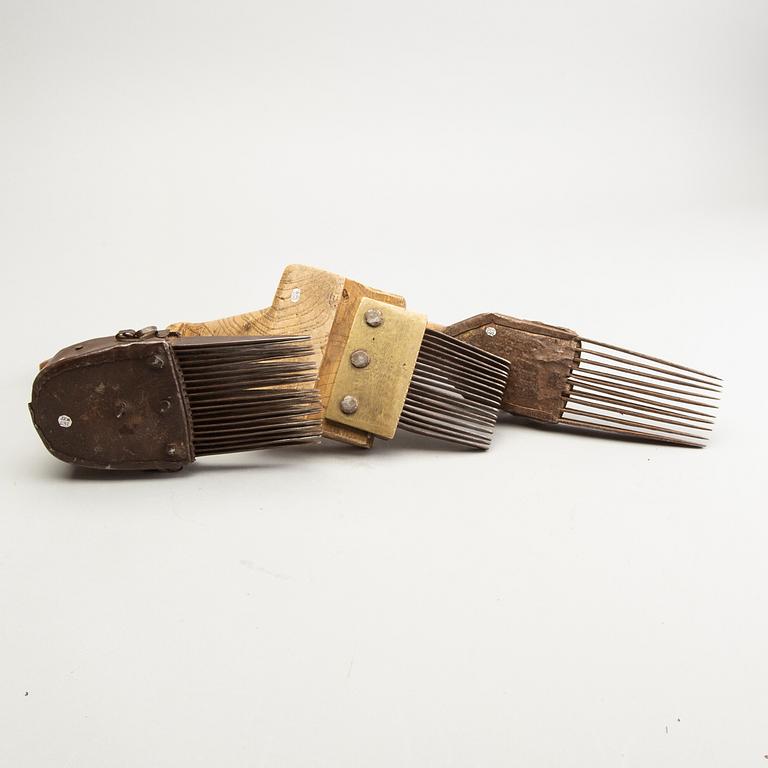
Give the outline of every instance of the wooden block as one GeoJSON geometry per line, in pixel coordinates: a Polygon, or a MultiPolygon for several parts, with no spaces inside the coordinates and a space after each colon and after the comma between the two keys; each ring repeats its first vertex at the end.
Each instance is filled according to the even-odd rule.
{"type": "Polygon", "coordinates": [[[565,394],[570,391],[569,375],[578,362],[579,336],[571,330],[497,314],[482,314],[443,328],[445,333],[510,361],[511,370],[502,405],[503,409],[516,415],[554,423],[558,422],[567,401],[565,394]]]}

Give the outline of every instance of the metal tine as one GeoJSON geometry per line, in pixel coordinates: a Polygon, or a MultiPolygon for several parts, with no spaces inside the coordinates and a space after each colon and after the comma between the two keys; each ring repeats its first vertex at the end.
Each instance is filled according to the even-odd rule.
{"type": "Polygon", "coordinates": [[[284,398],[284,399],[261,402],[257,400],[238,400],[233,402],[225,400],[219,404],[208,404],[195,402],[196,412],[202,417],[215,417],[220,414],[237,411],[247,411],[262,412],[277,409],[292,409],[307,406],[317,407],[319,403],[319,398],[284,398]]]}
{"type": "Polygon", "coordinates": [[[570,392],[563,393],[563,397],[567,399],[574,396],[578,396],[592,400],[609,403],[616,405],[634,408],[641,410],[670,416],[691,421],[709,424],[715,424],[714,419],[710,418],[703,418],[696,416],[690,415],[691,411],[678,411],[665,408],[653,407],[627,399],[623,400],[615,397],[610,397],[583,390],[580,386],[579,389],[575,389],[570,392]]]}
{"type": "Polygon", "coordinates": [[[257,367],[274,367],[303,366],[314,365],[310,362],[301,362],[308,355],[303,353],[299,354],[293,351],[287,354],[282,353],[260,354],[258,349],[252,351],[239,349],[222,354],[218,351],[214,354],[198,354],[190,355],[176,354],[177,358],[189,372],[211,368],[250,364],[257,367]]]}
{"type": "Polygon", "coordinates": [[[453,343],[447,345],[443,339],[435,335],[434,331],[428,331],[423,338],[421,349],[425,351],[429,350],[438,355],[444,360],[449,361],[457,365],[462,364],[465,369],[472,370],[495,378],[501,373],[510,369],[507,361],[494,359],[478,348],[471,348],[469,353],[466,348],[466,344],[441,334],[453,343]],[[484,354],[484,356],[474,355],[476,351],[484,354]]]}
{"type": "Polygon", "coordinates": [[[443,401],[457,403],[468,403],[476,407],[487,409],[496,407],[496,399],[484,393],[473,391],[471,387],[465,384],[461,390],[447,387],[444,381],[433,378],[413,378],[411,384],[412,388],[418,384],[423,395],[428,396],[433,393],[442,395],[443,401]]]}
{"type": "Polygon", "coordinates": [[[565,414],[576,414],[592,418],[598,420],[612,422],[646,430],[657,431],[694,438],[702,440],[708,439],[703,436],[657,426],[635,422],[606,415],[583,411],[579,409],[566,407],[563,412],[565,414]]]}
{"type": "Polygon", "coordinates": [[[692,373],[719,381],[723,381],[720,377],[714,376],[696,369],[684,366],[659,358],[607,343],[581,337],[580,342],[591,344],[638,357],[692,373]]]}
{"type": "Polygon", "coordinates": [[[251,355],[238,356],[223,358],[212,358],[208,360],[197,359],[193,362],[184,360],[184,367],[190,374],[209,370],[222,369],[239,366],[264,369],[290,367],[294,365],[299,369],[306,369],[314,363],[308,362],[300,362],[301,358],[297,357],[288,362],[284,357],[265,358],[259,359],[251,355]]]}
{"type": "Polygon", "coordinates": [[[411,390],[408,394],[408,399],[412,401],[421,403],[425,405],[433,403],[436,401],[444,404],[445,409],[454,411],[458,413],[467,413],[472,418],[479,419],[493,423],[496,421],[496,414],[488,407],[484,407],[463,399],[458,401],[454,398],[448,397],[443,393],[435,391],[431,391],[427,393],[419,392],[411,390]]]}
{"type": "MultiPolygon", "coordinates": [[[[721,393],[720,389],[713,386],[705,386],[704,384],[694,383],[681,379],[675,379],[632,369],[621,366],[617,366],[595,360],[586,360],[581,356],[579,367],[581,369],[583,365],[587,365],[614,370],[630,374],[634,376],[647,378],[674,384],[678,386],[688,387],[694,389],[701,389],[721,393]]],[[[601,371],[596,371],[596,373],[601,373],[601,371]]]]}
{"type": "MultiPolygon", "coordinates": [[[[509,371],[509,363],[505,360],[503,366],[489,366],[485,361],[473,359],[473,353],[483,351],[478,348],[470,348],[469,352],[463,348],[450,347],[446,348],[442,347],[442,339],[438,338],[425,336],[419,351],[419,356],[430,356],[445,364],[466,371],[472,375],[476,375],[488,379],[495,380],[509,371]]],[[[459,342],[464,347],[468,346],[463,342],[459,342]]]]}
{"type": "Polygon", "coordinates": [[[307,413],[311,413],[317,410],[317,401],[312,401],[305,403],[299,403],[278,408],[263,408],[257,409],[245,408],[213,413],[196,413],[196,423],[200,425],[212,423],[220,423],[234,419],[255,418],[264,418],[266,414],[270,416],[300,416],[307,413]]]}
{"type": "Polygon", "coordinates": [[[263,408],[279,407],[284,404],[306,401],[316,402],[319,398],[319,392],[313,389],[285,388],[279,389],[242,389],[236,390],[236,394],[228,397],[214,398],[207,400],[200,398],[195,399],[195,406],[201,411],[207,408],[216,409],[221,409],[229,407],[238,408],[246,407],[263,408]]]}
{"type": "Polygon", "coordinates": [[[604,423],[599,420],[584,420],[578,415],[574,418],[564,418],[558,423],[575,423],[581,426],[600,431],[609,432],[617,429],[630,430],[638,436],[654,439],[661,438],[684,442],[702,447],[707,445],[707,438],[699,435],[686,435],[682,433],[677,433],[673,430],[665,430],[661,429],[651,430],[645,425],[640,425],[628,422],[623,425],[620,419],[606,420],[613,423],[604,423]]]}
{"type": "MultiPolygon", "coordinates": [[[[247,380],[232,380],[224,381],[220,384],[218,390],[213,382],[205,382],[188,388],[188,395],[192,398],[197,398],[218,392],[223,396],[229,393],[236,393],[244,391],[268,391],[273,388],[279,386],[292,386],[296,381],[292,379],[271,379],[258,382],[251,381],[247,380]]],[[[306,379],[303,381],[310,381],[313,379],[306,379]]]]}
{"type": "Polygon", "coordinates": [[[217,434],[222,434],[228,431],[245,429],[252,430],[261,429],[272,426],[279,427],[283,427],[288,424],[302,424],[301,416],[309,416],[313,413],[311,411],[304,414],[299,414],[296,419],[292,413],[288,419],[285,414],[269,418],[255,418],[229,419],[220,423],[197,424],[193,425],[193,431],[196,436],[201,436],[217,434]]]}
{"type": "MultiPolygon", "coordinates": [[[[639,385],[663,392],[670,392],[689,397],[695,397],[710,400],[719,400],[719,397],[680,390],[651,382],[640,381],[605,372],[598,372],[586,370],[582,372],[595,376],[600,376],[597,380],[619,387],[623,385],[613,382],[625,382],[631,384],[639,385]],[[606,382],[607,379],[611,380],[606,382]]],[[[573,370],[570,377],[579,378],[583,373],[578,369],[573,370]]],[[[646,389],[645,394],[654,394],[646,389]]]]}
{"type": "Polygon", "coordinates": [[[300,407],[320,407],[320,398],[302,398],[298,397],[290,400],[281,400],[261,403],[257,401],[238,400],[234,401],[224,399],[220,405],[213,404],[209,402],[199,403],[195,401],[190,401],[190,405],[201,418],[212,418],[237,411],[242,412],[267,412],[274,409],[288,409],[293,410],[300,407]]]}
{"type": "Polygon", "coordinates": [[[304,340],[283,336],[278,340],[252,338],[191,344],[175,343],[173,347],[179,366],[192,421],[193,446],[196,456],[231,452],[317,440],[320,436],[322,425],[319,394],[315,389],[295,388],[302,384],[316,381],[317,369],[313,363],[299,360],[313,350],[304,340]]]}
{"type": "Polygon", "coordinates": [[[509,373],[509,363],[497,357],[428,328],[424,335],[398,426],[409,431],[476,448],[488,448],[495,424],[495,419],[509,373]]]}
{"type": "MultiPolygon", "coordinates": [[[[223,357],[200,358],[193,360],[185,361],[185,366],[190,372],[195,371],[203,371],[207,369],[225,368],[231,366],[249,364],[253,366],[265,367],[285,366],[284,357],[276,355],[268,358],[255,358],[253,354],[234,354],[223,357]]],[[[311,366],[313,363],[297,363],[295,365],[311,366]]],[[[295,355],[294,358],[305,357],[305,355],[295,355]]]]}
{"type": "Polygon", "coordinates": [[[205,425],[201,427],[193,425],[193,431],[205,439],[217,437],[225,430],[241,430],[248,427],[254,434],[279,429],[302,429],[313,424],[317,420],[321,418],[319,410],[312,413],[289,418],[266,420],[254,422],[247,420],[242,424],[235,421],[225,422],[215,429],[213,425],[205,425]]]}
{"type": "Polygon", "coordinates": [[[487,441],[470,441],[466,439],[456,439],[449,434],[442,434],[434,433],[427,429],[423,429],[415,425],[410,425],[404,428],[409,432],[429,438],[460,445],[466,448],[485,451],[491,446],[487,441]]]}
{"type": "Polygon", "coordinates": [[[292,344],[311,343],[311,337],[307,335],[284,335],[282,336],[191,336],[171,337],[170,340],[173,346],[187,351],[212,347],[251,345],[271,346],[275,344],[288,343],[292,344]]]}
{"type": "Polygon", "coordinates": [[[308,414],[317,413],[318,403],[308,403],[294,408],[256,411],[245,410],[241,411],[228,411],[222,414],[195,414],[195,429],[206,429],[216,425],[221,426],[238,422],[258,422],[259,424],[283,421],[299,421],[308,414]]]}
{"type": "Polygon", "coordinates": [[[230,442],[212,442],[200,444],[195,443],[195,455],[206,455],[251,450],[280,445],[285,445],[302,442],[313,442],[317,441],[320,428],[320,422],[312,428],[294,433],[269,435],[262,438],[247,438],[230,442]]]}
{"type": "MultiPolygon", "coordinates": [[[[293,340],[285,338],[281,339],[277,338],[273,341],[271,337],[266,341],[262,338],[254,337],[214,337],[217,341],[206,341],[206,343],[190,343],[184,339],[172,341],[172,346],[176,352],[183,354],[194,355],[241,349],[258,349],[260,354],[277,350],[312,349],[312,344],[310,338],[293,340]]],[[[205,337],[194,337],[195,341],[203,339],[205,337]]]]}
{"type": "MultiPolygon", "coordinates": [[[[257,380],[252,377],[247,377],[239,376],[237,377],[227,377],[222,379],[218,385],[218,390],[216,390],[217,385],[215,381],[211,380],[206,380],[187,384],[188,393],[191,395],[208,391],[213,390],[222,392],[228,389],[264,390],[265,388],[283,384],[291,384],[295,382],[294,378],[286,376],[257,380]]],[[[312,378],[304,380],[311,382],[312,378]]]]}
{"type": "Polygon", "coordinates": [[[422,381],[447,392],[454,392],[457,396],[467,399],[475,399],[479,402],[495,403],[503,394],[503,388],[495,388],[485,383],[442,368],[435,364],[419,361],[415,367],[413,379],[417,377],[422,381]]]}
{"type": "Polygon", "coordinates": [[[320,424],[320,420],[314,421],[287,423],[282,425],[267,427],[263,429],[250,429],[232,430],[226,433],[204,435],[200,436],[194,435],[195,446],[202,446],[227,442],[231,443],[252,440],[261,440],[273,437],[277,435],[284,435],[296,433],[311,432],[320,424]]]}
{"type": "Polygon", "coordinates": [[[403,408],[403,414],[430,420],[435,423],[449,426],[457,432],[473,432],[477,431],[492,432],[494,425],[473,420],[471,421],[458,415],[451,416],[444,411],[435,411],[431,409],[420,408],[411,404],[403,408]]]}
{"type": "MultiPolygon", "coordinates": [[[[631,395],[626,392],[613,388],[603,387],[592,384],[587,384],[581,381],[571,380],[570,384],[572,388],[578,388],[579,391],[592,392],[596,392],[618,398],[622,398],[624,402],[628,401],[642,403],[652,406],[659,406],[673,410],[689,414],[693,414],[710,419],[714,421],[716,414],[703,412],[684,407],[676,404],[677,401],[666,398],[661,401],[631,395]]],[[[717,407],[706,403],[699,403],[699,407],[715,408],[717,407]]],[[[569,393],[564,391],[563,396],[568,397],[569,393]]]]}
{"type": "Polygon", "coordinates": [[[408,393],[403,410],[410,409],[426,412],[439,414],[447,421],[454,421],[458,419],[460,423],[475,424],[483,424],[492,428],[496,425],[495,414],[488,409],[479,413],[475,410],[469,411],[464,407],[453,404],[447,405],[442,401],[437,402],[431,397],[431,393],[426,394],[417,391],[408,393]]]}
{"type": "Polygon", "coordinates": [[[414,427],[425,431],[429,431],[433,436],[444,438],[449,436],[458,441],[475,444],[483,442],[490,442],[492,435],[492,431],[483,432],[475,430],[457,430],[451,426],[444,425],[437,419],[431,419],[425,418],[421,415],[406,414],[400,425],[402,428],[410,429],[414,427]]]}
{"type": "Polygon", "coordinates": [[[453,430],[442,429],[426,424],[420,419],[407,419],[402,420],[399,426],[415,433],[447,441],[478,448],[485,449],[489,447],[492,435],[480,435],[472,434],[459,436],[453,430]]]}
{"type": "Polygon", "coordinates": [[[285,368],[301,370],[305,370],[314,365],[314,362],[304,362],[301,357],[286,358],[282,355],[269,358],[260,358],[254,355],[232,355],[225,358],[219,358],[187,360],[180,357],[186,370],[191,373],[212,368],[220,368],[224,369],[234,366],[250,367],[258,369],[285,368]]]}
{"type": "Polygon", "coordinates": [[[489,392],[485,389],[474,385],[474,383],[467,380],[448,375],[442,375],[438,372],[433,370],[426,372],[422,369],[416,371],[412,381],[419,381],[424,385],[447,394],[452,394],[455,400],[463,400],[473,402],[482,406],[492,406],[502,393],[489,392]]]}
{"type": "Polygon", "coordinates": [[[203,448],[224,443],[234,444],[239,441],[252,441],[256,439],[270,439],[284,437],[294,434],[313,431],[313,424],[290,426],[285,425],[271,429],[255,430],[249,429],[222,431],[220,434],[200,437],[194,436],[195,445],[203,448]]]}
{"type": "Polygon", "coordinates": [[[171,345],[177,354],[191,357],[204,356],[212,354],[223,354],[228,352],[239,353],[246,351],[254,351],[261,355],[280,354],[287,357],[289,352],[312,353],[313,344],[305,342],[280,342],[273,344],[265,344],[254,339],[241,343],[222,342],[210,344],[190,346],[176,343],[171,345]]]}
{"type": "Polygon", "coordinates": [[[588,349],[581,347],[577,354],[587,354],[596,356],[618,362],[672,376],[676,376],[680,379],[685,379],[697,382],[712,387],[722,388],[722,384],[712,380],[702,379],[684,374],[677,371],[650,365],[630,359],[609,354],[595,350],[588,349]]]}
{"type": "MultiPolygon", "coordinates": [[[[228,398],[214,398],[210,400],[211,405],[224,405],[228,402],[234,402],[266,403],[284,400],[292,400],[300,397],[319,398],[319,393],[316,389],[298,388],[285,386],[281,388],[262,389],[256,388],[239,388],[236,394],[228,398]]],[[[307,379],[302,375],[296,383],[301,383],[307,381],[314,381],[314,376],[307,379]]],[[[200,407],[204,406],[207,401],[198,400],[200,407]]]]}
{"type": "Polygon", "coordinates": [[[312,343],[310,337],[207,337],[186,337],[181,339],[175,339],[171,341],[172,346],[179,352],[193,354],[216,350],[242,348],[258,348],[264,350],[281,349],[312,348],[312,343]]]}
{"type": "Polygon", "coordinates": [[[430,346],[443,356],[454,358],[459,357],[477,368],[500,371],[506,370],[509,366],[509,362],[505,359],[477,347],[471,346],[461,340],[431,329],[427,329],[422,339],[422,345],[430,346]]]}
{"type": "Polygon", "coordinates": [[[307,433],[312,433],[320,426],[320,421],[289,427],[287,426],[281,429],[274,429],[259,431],[244,431],[199,438],[195,437],[195,449],[199,448],[203,449],[218,445],[226,444],[233,445],[237,443],[254,442],[263,442],[268,440],[284,438],[291,435],[301,435],[307,433]]]}
{"type": "MultiPolygon", "coordinates": [[[[238,389],[242,390],[261,389],[278,385],[287,384],[291,384],[295,382],[295,378],[286,376],[258,380],[254,380],[253,377],[229,377],[222,380],[218,385],[218,389],[215,381],[207,381],[196,382],[191,385],[187,384],[187,390],[190,395],[198,394],[213,390],[223,392],[230,389],[238,389]]],[[[307,381],[311,381],[314,377],[303,380],[307,381]]]]}
{"type": "Polygon", "coordinates": [[[239,362],[231,365],[219,365],[202,369],[194,369],[185,374],[185,381],[202,381],[223,376],[230,376],[238,374],[247,375],[253,378],[257,378],[281,375],[286,375],[290,376],[315,370],[315,365],[304,363],[293,365],[278,363],[262,365],[257,362],[239,362]]]}
{"type": "Polygon", "coordinates": [[[321,421],[311,425],[306,429],[296,430],[283,432],[282,434],[274,433],[262,435],[257,434],[245,435],[236,435],[232,436],[227,440],[202,442],[198,445],[196,442],[195,452],[202,451],[212,451],[224,446],[249,445],[260,444],[265,445],[286,440],[294,440],[317,439],[317,430],[320,429],[321,421]]]}
{"type": "Polygon", "coordinates": [[[623,415],[632,416],[644,419],[695,429],[707,431],[712,431],[711,427],[698,426],[689,422],[668,419],[642,412],[638,412],[628,408],[620,408],[615,406],[603,405],[589,400],[576,397],[571,397],[569,402],[573,402],[588,406],[596,409],[619,413],[623,415]]]}
{"type": "Polygon", "coordinates": [[[428,399],[424,403],[424,398],[418,399],[408,396],[402,412],[409,412],[415,414],[433,414],[442,419],[460,424],[476,425],[493,428],[495,421],[488,419],[479,420],[474,414],[467,414],[465,410],[454,408],[447,411],[443,405],[432,405],[428,399]]]}
{"type": "Polygon", "coordinates": [[[271,434],[264,436],[257,435],[234,437],[229,441],[217,442],[213,442],[200,446],[201,451],[206,451],[215,450],[220,447],[241,445],[246,444],[269,445],[281,443],[285,444],[286,441],[306,441],[317,440],[317,432],[321,427],[322,422],[318,421],[317,423],[312,424],[310,428],[288,432],[281,434],[271,434]]]}
{"type": "Polygon", "coordinates": [[[413,387],[408,399],[425,407],[429,406],[436,407],[439,403],[439,407],[448,412],[466,414],[466,418],[476,419],[496,423],[495,412],[492,406],[486,406],[465,400],[456,400],[452,398],[445,397],[442,393],[431,390],[425,391],[417,387],[413,387]]]}
{"type": "Polygon", "coordinates": [[[486,384],[494,388],[500,385],[500,381],[505,383],[508,376],[508,368],[501,371],[497,369],[481,368],[469,364],[464,360],[457,357],[448,357],[438,354],[433,350],[422,346],[418,357],[420,361],[430,363],[439,367],[447,372],[451,372],[464,378],[470,378],[486,384]]]}
{"type": "MultiPolygon", "coordinates": [[[[241,382],[231,382],[223,383],[218,390],[213,382],[187,388],[190,398],[214,393],[218,391],[223,395],[230,393],[235,393],[244,391],[254,391],[268,387],[284,385],[291,385],[297,381],[295,378],[274,378],[259,381],[241,382]]],[[[315,378],[311,377],[298,379],[300,381],[311,381],[315,378]]]]}
{"type": "Polygon", "coordinates": [[[718,406],[715,404],[683,398],[665,393],[634,387],[618,382],[607,380],[586,378],[572,375],[568,380],[572,385],[587,386],[593,389],[597,388],[601,391],[611,392],[619,396],[628,396],[625,392],[632,392],[646,395],[657,398],[665,402],[674,403],[679,402],[700,407],[704,407],[717,410],[718,406]]]}
{"type": "Polygon", "coordinates": [[[197,395],[195,402],[200,406],[215,405],[231,403],[235,404],[241,402],[267,402],[271,400],[285,399],[289,395],[298,392],[308,395],[314,390],[294,388],[294,384],[300,384],[306,382],[313,381],[314,377],[306,378],[302,377],[297,380],[283,384],[281,388],[254,388],[234,387],[229,395],[222,394],[218,397],[212,397],[206,400],[204,392],[197,395]]]}
{"type": "MultiPolygon", "coordinates": [[[[468,355],[467,346],[465,342],[438,331],[427,329],[424,338],[436,340],[443,348],[454,351],[459,354],[468,355]]],[[[476,359],[483,362],[491,367],[502,369],[510,368],[507,360],[498,356],[476,347],[471,347],[472,351],[471,356],[474,357],[474,352],[478,353],[476,359]]]]}
{"type": "MultiPolygon", "coordinates": [[[[219,390],[224,397],[227,393],[236,394],[241,394],[244,392],[268,392],[279,386],[292,386],[297,383],[313,381],[313,377],[299,379],[277,378],[257,382],[251,381],[239,382],[235,381],[222,383],[219,390]]],[[[216,392],[215,384],[208,382],[189,389],[188,394],[192,397],[200,398],[216,392]]]]}
{"type": "Polygon", "coordinates": [[[208,356],[204,355],[189,357],[182,355],[176,355],[177,359],[182,362],[186,370],[190,372],[220,367],[224,368],[236,365],[250,365],[254,367],[286,367],[290,365],[303,366],[313,365],[313,362],[302,362],[308,355],[291,353],[291,357],[279,354],[259,356],[257,352],[243,354],[239,352],[225,355],[208,356]]]}
{"type": "Polygon", "coordinates": [[[452,387],[465,393],[470,393],[484,401],[493,402],[503,393],[503,387],[495,388],[482,383],[446,373],[439,367],[434,364],[418,360],[414,372],[414,379],[417,374],[428,380],[445,383],[452,387]]]}
{"type": "Polygon", "coordinates": [[[625,429],[619,427],[604,425],[598,425],[579,420],[563,418],[558,423],[591,431],[596,431],[624,436],[633,437],[680,446],[696,448],[704,448],[704,443],[693,442],[674,437],[657,434],[625,429]]]}
{"type": "Polygon", "coordinates": [[[263,442],[240,444],[232,446],[218,446],[212,449],[202,449],[195,452],[197,456],[204,456],[228,454],[275,447],[294,445],[299,445],[304,443],[315,442],[318,438],[314,435],[298,436],[285,439],[274,440],[263,442]]]}
{"type": "Polygon", "coordinates": [[[453,368],[449,365],[444,365],[437,360],[420,357],[415,366],[422,375],[439,377],[457,389],[461,387],[465,389],[470,387],[479,393],[484,393],[486,397],[490,397],[494,399],[504,392],[504,388],[499,382],[499,376],[495,380],[484,376],[479,376],[453,368]]]}

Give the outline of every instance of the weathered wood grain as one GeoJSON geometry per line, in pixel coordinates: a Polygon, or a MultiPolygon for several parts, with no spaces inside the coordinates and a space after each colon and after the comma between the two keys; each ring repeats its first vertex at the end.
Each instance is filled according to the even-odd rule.
{"type": "Polygon", "coordinates": [[[444,328],[442,332],[509,360],[513,364],[502,404],[504,410],[517,415],[553,423],[558,422],[565,406],[570,385],[568,379],[572,369],[577,363],[580,344],[578,335],[570,330],[532,321],[520,320],[502,314],[489,313],[476,316],[444,328]]]}

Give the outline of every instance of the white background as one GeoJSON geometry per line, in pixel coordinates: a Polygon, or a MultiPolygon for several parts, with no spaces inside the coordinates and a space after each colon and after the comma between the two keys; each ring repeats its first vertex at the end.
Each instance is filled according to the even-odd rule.
{"type": "Polygon", "coordinates": [[[762,0],[343,2],[128,2],[0,0],[0,244],[3,332],[0,452],[0,766],[330,766],[765,766],[768,753],[768,519],[764,497],[765,309],[768,248],[768,5],[762,0]],[[174,476],[98,474],[75,470],[46,454],[25,409],[37,363],[69,343],[124,328],[217,317],[269,305],[283,265],[306,262],[406,296],[410,306],[444,323],[489,310],[542,320],[710,371],[725,378],[725,395],[710,447],[700,452],[533,429],[502,418],[490,453],[466,453],[404,436],[365,452],[338,445],[209,458],[174,476]]]}

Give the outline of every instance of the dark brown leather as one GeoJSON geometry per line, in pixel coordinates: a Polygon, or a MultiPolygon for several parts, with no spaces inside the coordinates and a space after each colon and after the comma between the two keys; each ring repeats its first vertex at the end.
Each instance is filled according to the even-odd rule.
{"type": "Polygon", "coordinates": [[[35,379],[30,407],[34,424],[43,442],[52,454],[63,461],[94,468],[176,470],[194,460],[190,429],[190,418],[177,366],[168,341],[155,338],[135,339],[117,342],[114,336],[86,341],[64,349],[49,361],[35,379]]]}

